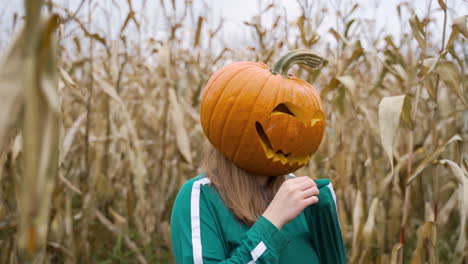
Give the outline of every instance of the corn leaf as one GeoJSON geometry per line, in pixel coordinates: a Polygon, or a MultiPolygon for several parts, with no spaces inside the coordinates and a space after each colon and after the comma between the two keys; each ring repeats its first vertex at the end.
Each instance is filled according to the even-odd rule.
{"type": "MultiPolygon", "coordinates": [[[[389,159],[391,166],[392,172],[393,174],[393,150],[394,140],[399,123],[403,112],[404,120],[409,120],[409,112],[410,107],[407,105],[410,104],[409,98],[405,95],[399,95],[401,96],[384,97],[381,101],[379,105],[379,122],[381,142],[386,153],[389,159]]],[[[413,123],[408,121],[411,125],[413,123]]]]}
{"type": "Polygon", "coordinates": [[[178,149],[184,158],[188,163],[192,163],[192,157],[190,147],[190,141],[186,129],[184,125],[184,119],[183,112],[178,101],[175,93],[172,88],[169,92],[169,97],[171,105],[171,116],[174,123],[174,127],[176,136],[176,141],[178,149]]]}

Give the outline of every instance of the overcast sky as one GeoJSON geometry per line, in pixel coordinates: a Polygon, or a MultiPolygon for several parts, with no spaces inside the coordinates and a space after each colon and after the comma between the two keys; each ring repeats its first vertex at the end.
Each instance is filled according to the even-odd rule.
{"type": "MultiPolygon", "coordinates": [[[[375,21],[376,28],[381,29],[397,37],[401,34],[401,29],[398,23],[397,5],[401,3],[408,2],[414,7],[416,13],[420,18],[427,15],[429,5],[431,5],[431,12],[437,20],[434,24],[432,29],[441,32],[433,32],[437,35],[441,35],[442,28],[443,22],[443,14],[440,10],[437,0],[413,0],[409,1],[397,0],[361,0],[349,1],[345,0],[339,1],[329,0],[314,0],[322,3],[332,9],[337,2],[342,6],[351,5],[358,2],[359,6],[354,16],[359,19],[364,20],[375,21]]],[[[213,5],[214,12],[227,19],[227,25],[230,30],[238,34],[242,34],[243,30],[243,21],[249,20],[252,16],[258,13],[258,5],[257,1],[247,0],[240,0],[230,1],[224,0],[218,1],[214,0],[209,2],[213,5]]],[[[449,13],[447,25],[451,25],[452,18],[468,14],[468,1],[460,0],[448,0],[448,5],[451,9],[449,13]]],[[[290,0],[275,1],[278,5],[283,6],[291,20],[297,19],[300,15],[300,9],[296,1],[290,0]]],[[[327,17],[321,27],[317,29],[320,35],[325,35],[330,27],[336,27],[336,19],[332,12],[327,17]]]]}
{"type": "MultiPolygon", "coordinates": [[[[309,0],[314,2],[319,6],[327,7],[329,12],[321,26],[317,30],[322,37],[330,38],[329,28],[336,27],[336,21],[333,10],[338,4],[343,10],[343,7],[350,6],[354,3],[358,3],[359,7],[352,18],[371,21],[375,27],[393,35],[397,40],[400,35],[400,27],[398,22],[397,5],[408,1],[420,18],[426,16],[430,7],[431,16],[436,19],[428,30],[436,36],[441,36],[443,15],[436,0],[414,0],[410,1],[396,0],[309,0]]],[[[210,17],[211,21],[217,21],[221,16],[225,21],[222,33],[225,39],[240,41],[247,40],[252,31],[248,26],[244,25],[243,21],[248,21],[259,12],[259,1],[253,0],[193,0],[196,12],[206,12],[210,17]],[[207,11],[202,9],[212,9],[207,11]]],[[[146,13],[148,26],[146,34],[153,35],[157,38],[159,34],[165,34],[167,30],[164,26],[157,22],[157,18],[161,17],[159,0],[132,0],[136,12],[146,13]],[[142,3],[146,3],[144,10],[142,3]]],[[[12,32],[13,13],[21,14],[23,0],[0,0],[0,48],[4,47],[12,32]]],[[[112,19],[115,23],[116,27],[103,26],[101,30],[105,32],[110,31],[115,35],[125,19],[128,9],[125,0],[91,0],[95,3],[99,2],[102,8],[110,12],[112,19]],[[117,11],[116,5],[122,6],[117,11]]],[[[263,7],[272,2],[285,9],[289,21],[295,21],[300,15],[300,9],[296,0],[265,0],[261,2],[263,7]]],[[[448,26],[450,26],[452,18],[468,14],[468,0],[447,0],[449,8],[448,26]]],[[[74,11],[81,1],[81,0],[56,0],[53,1],[74,11]]],[[[89,8],[83,7],[77,16],[86,17],[89,8]]],[[[274,19],[275,14],[270,12],[265,15],[265,20],[274,19]]],[[[102,19],[103,15],[95,15],[97,20],[102,19]]],[[[185,0],[175,0],[182,4],[185,0]]]]}

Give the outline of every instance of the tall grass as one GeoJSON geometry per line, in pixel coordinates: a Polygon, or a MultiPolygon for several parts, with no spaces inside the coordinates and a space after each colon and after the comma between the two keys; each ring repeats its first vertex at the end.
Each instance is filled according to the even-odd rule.
{"type": "MultiPolygon", "coordinates": [[[[264,62],[270,65],[288,50],[299,48],[312,49],[327,59],[325,65],[316,72],[299,66],[291,72],[314,85],[324,100],[328,124],[325,137],[317,153],[306,167],[296,173],[317,178],[328,177],[333,181],[338,198],[338,211],[350,263],[463,263],[468,261],[467,231],[468,198],[467,149],[465,141],[468,137],[467,66],[468,61],[466,15],[447,23],[447,16],[456,13],[456,7],[439,0],[430,4],[425,16],[416,16],[410,4],[398,4],[400,35],[398,40],[388,32],[376,30],[372,22],[359,18],[359,4],[337,1],[329,7],[317,1],[297,1],[302,16],[292,22],[278,5],[261,2],[258,14],[245,23],[245,33],[251,35],[240,42],[225,38],[223,19],[215,19],[209,8],[198,8],[189,1],[161,1],[154,4],[160,12],[157,18],[164,33],[151,36],[153,19],[145,10],[146,1],[137,10],[131,1],[114,3],[89,0],[70,10],[59,1],[46,1],[47,9],[60,15],[58,28],[59,54],[55,69],[61,79],[56,84],[60,106],[61,136],[50,134],[43,125],[43,117],[29,108],[36,103],[30,92],[33,83],[18,86],[18,92],[13,92],[8,78],[22,80],[23,75],[9,71],[14,65],[8,59],[14,50],[6,49],[0,73],[1,111],[8,114],[0,115],[0,227],[0,263],[22,263],[24,254],[23,233],[28,223],[45,230],[44,243],[34,246],[36,262],[67,263],[172,263],[169,220],[172,204],[179,187],[188,179],[200,172],[198,168],[205,139],[199,121],[199,108],[201,92],[209,77],[219,68],[233,61],[247,60],[264,62]],[[58,171],[34,171],[32,159],[50,156],[53,168],[54,150],[30,150],[31,143],[48,136],[59,141],[58,171]],[[326,17],[336,16],[336,24],[324,35],[317,32],[326,17]],[[43,222],[35,222],[25,210],[33,210],[39,206],[43,222]],[[116,14],[123,15],[124,20],[115,19],[116,14]],[[53,188],[48,199],[47,186],[53,188]],[[20,129],[18,122],[23,119],[24,127],[20,129]]],[[[53,62],[51,58],[40,61],[39,68],[53,62]]],[[[26,29],[30,14],[26,12],[26,29]]],[[[53,116],[53,103],[48,112],[53,116]]]]}

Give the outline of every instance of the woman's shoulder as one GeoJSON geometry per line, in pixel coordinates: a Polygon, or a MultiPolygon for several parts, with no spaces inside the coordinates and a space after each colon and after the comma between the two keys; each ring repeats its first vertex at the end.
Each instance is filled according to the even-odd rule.
{"type": "Polygon", "coordinates": [[[189,223],[193,213],[206,216],[210,212],[218,210],[227,210],[221,198],[215,188],[211,184],[210,179],[203,173],[185,182],[180,189],[175,199],[172,211],[171,221],[178,222],[189,223]]]}
{"type": "Polygon", "coordinates": [[[186,181],[180,188],[178,194],[178,196],[190,196],[193,190],[199,190],[205,185],[209,184],[210,182],[205,173],[202,173],[186,181]]]}
{"type": "Polygon", "coordinates": [[[207,185],[209,181],[205,174],[200,174],[190,179],[183,184],[180,188],[175,199],[172,211],[172,217],[174,220],[175,216],[182,216],[190,215],[191,207],[199,205],[201,199],[203,199],[201,195],[202,191],[201,192],[202,186],[207,185]],[[198,204],[193,204],[196,202],[198,204]]]}
{"type": "Polygon", "coordinates": [[[202,173],[192,178],[185,182],[179,190],[176,200],[183,201],[191,200],[192,198],[197,197],[203,198],[208,196],[216,195],[216,193],[213,189],[210,184],[210,179],[206,175],[206,173],[202,173]]]}

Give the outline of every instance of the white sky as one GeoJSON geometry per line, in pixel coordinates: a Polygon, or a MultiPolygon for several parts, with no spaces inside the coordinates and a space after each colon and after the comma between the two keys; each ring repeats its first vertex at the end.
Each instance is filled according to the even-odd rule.
{"type": "MultiPolygon", "coordinates": [[[[213,21],[217,21],[220,17],[224,18],[225,22],[222,32],[224,39],[240,44],[249,40],[253,32],[252,28],[244,25],[243,21],[248,21],[259,12],[259,2],[264,7],[273,2],[284,8],[291,24],[301,15],[297,0],[193,0],[195,7],[195,12],[203,12],[213,21]]],[[[358,3],[359,7],[352,17],[357,19],[373,21],[372,23],[376,29],[382,29],[387,33],[392,34],[397,41],[400,34],[400,30],[396,6],[406,1],[400,0],[309,0],[318,6],[324,6],[328,8],[329,12],[321,26],[317,30],[323,39],[332,39],[331,34],[327,31],[332,27],[336,27],[336,20],[333,9],[338,5],[340,10],[347,9],[354,3],[358,3]]],[[[104,24],[100,29],[104,34],[116,35],[125,18],[128,11],[127,0],[93,0],[93,4],[99,2],[101,9],[109,13],[115,27],[103,20],[103,15],[95,15],[95,20],[102,20],[97,24],[104,24]],[[117,9],[117,5],[122,7],[117,9]]],[[[158,0],[132,0],[136,12],[145,13],[147,17],[145,31],[145,35],[158,37],[167,33],[166,27],[157,19],[162,16],[158,0]],[[146,3],[145,9],[142,11],[142,3],[146,3]]],[[[22,14],[23,0],[0,0],[0,49],[2,49],[12,33],[13,13],[22,14]]],[[[437,19],[430,26],[428,31],[437,36],[441,36],[443,15],[436,0],[414,0],[408,1],[420,18],[427,15],[429,4],[431,15],[437,19]]],[[[447,36],[450,32],[451,20],[456,17],[468,14],[468,0],[447,0],[449,9],[447,36]]],[[[67,7],[74,11],[82,0],[55,0],[55,2],[67,7]]],[[[78,16],[87,17],[88,8],[86,6],[80,10],[78,16]]],[[[265,16],[265,20],[273,20],[276,15],[269,11],[265,16]]],[[[176,0],[180,7],[185,0],[176,0]]],[[[409,16],[407,12],[404,17],[406,23],[409,16]]],[[[168,6],[172,1],[166,1],[168,6]]]]}
{"type": "MultiPolygon", "coordinates": [[[[431,5],[431,12],[437,19],[431,29],[436,31],[432,34],[440,36],[442,31],[443,19],[443,13],[440,9],[437,0],[414,0],[410,1],[396,0],[356,0],[352,1],[342,0],[314,0],[326,6],[330,9],[330,16],[327,17],[321,27],[317,29],[318,33],[323,36],[329,34],[327,32],[330,27],[336,27],[336,18],[333,14],[333,6],[349,7],[358,2],[359,7],[352,17],[364,20],[374,21],[375,27],[393,35],[397,40],[401,32],[398,21],[397,5],[408,1],[419,18],[426,16],[428,12],[429,5],[431,5]]],[[[243,22],[248,20],[257,13],[259,9],[257,1],[249,0],[237,0],[233,1],[223,0],[213,0],[208,2],[212,5],[215,12],[227,20],[228,34],[236,34],[240,35],[245,34],[243,22]]],[[[468,15],[468,1],[464,0],[448,0],[449,14],[446,28],[450,27],[452,19],[464,15],[468,15]]],[[[285,8],[289,19],[294,20],[301,16],[299,7],[296,1],[290,0],[277,0],[275,3],[285,8]]],[[[272,1],[263,1],[268,3],[272,1]]],[[[263,7],[267,6],[264,3],[263,7]]]]}

